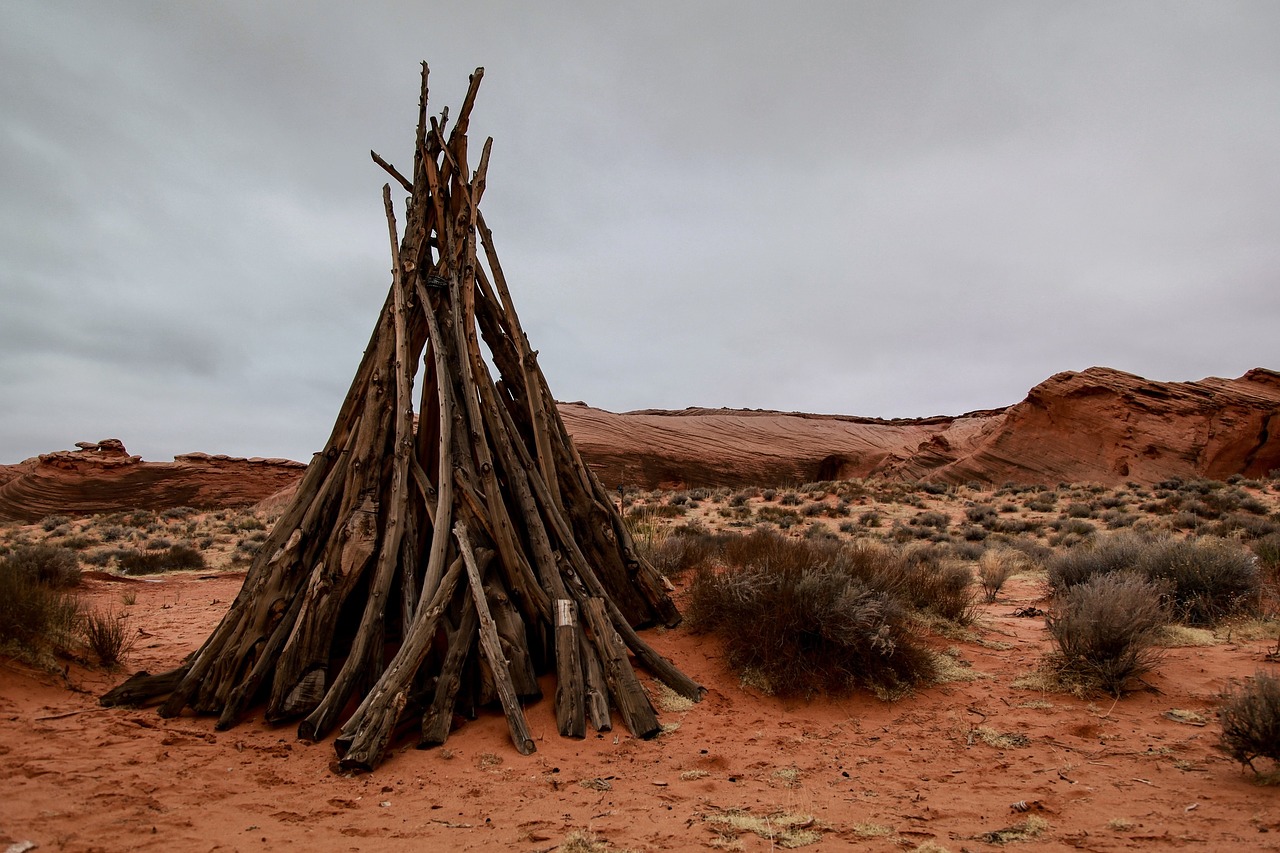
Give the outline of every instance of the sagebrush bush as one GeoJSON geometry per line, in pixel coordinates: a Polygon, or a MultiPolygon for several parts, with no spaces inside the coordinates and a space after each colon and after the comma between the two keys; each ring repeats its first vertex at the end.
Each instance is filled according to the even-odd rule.
{"type": "Polygon", "coordinates": [[[944,546],[922,544],[904,549],[896,579],[891,581],[893,590],[911,607],[921,612],[930,613],[959,624],[967,624],[973,620],[975,597],[972,573],[966,566],[949,558],[944,546]]]}
{"type": "Polygon", "coordinates": [[[773,533],[757,532],[725,541],[721,557],[727,567],[718,571],[705,566],[696,572],[689,591],[688,617],[695,631],[713,631],[723,636],[730,665],[756,679],[777,695],[810,695],[817,692],[842,693],[862,685],[885,695],[895,695],[933,675],[933,660],[929,651],[912,637],[902,602],[887,588],[900,560],[888,549],[868,545],[843,547],[829,540],[790,540],[773,533]]]}
{"type": "Polygon", "coordinates": [[[77,585],[80,581],[79,561],[75,551],[68,548],[44,544],[16,546],[6,557],[0,567],[0,571],[7,571],[15,573],[35,582],[54,587],[64,588],[77,585]]]}
{"type": "Polygon", "coordinates": [[[1095,576],[1066,590],[1056,600],[1046,621],[1057,650],[1052,662],[1065,681],[1119,695],[1130,681],[1152,670],[1162,656],[1157,644],[1160,630],[1168,621],[1161,587],[1134,573],[1119,572],[1095,576]]]}
{"type": "Polygon", "coordinates": [[[1254,760],[1265,757],[1275,764],[1280,764],[1280,679],[1266,671],[1259,671],[1247,683],[1230,685],[1222,694],[1219,712],[1222,729],[1220,743],[1223,749],[1237,761],[1258,773],[1254,760]]]}
{"type": "Polygon", "coordinates": [[[37,657],[49,652],[70,648],[80,623],[81,609],[78,599],[64,589],[38,581],[31,575],[0,566],[0,645],[37,657]]]}
{"type": "Polygon", "coordinates": [[[176,570],[199,569],[206,567],[204,555],[187,545],[177,544],[163,550],[143,551],[129,550],[119,557],[119,566],[122,572],[128,575],[137,575],[152,574],[176,570]]]}
{"type": "Polygon", "coordinates": [[[1088,548],[1077,548],[1059,555],[1049,563],[1049,583],[1055,591],[1065,590],[1097,576],[1121,572],[1134,572],[1150,580],[1165,583],[1174,617],[1191,625],[1211,624],[1224,617],[1249,610],[1257,602],[1261,581],[1253,556],[1241,545],[1214,538],[1182,540],[1169,537],[1155,538],[1116,534],[1088,548]]]}
{"type": "Polygon", "coordinates": [[[690,569],[709,564],[721,550],[726,536],[703,533],[688,535],[673,534],[660,539],[638,540],[637,545],[642,555],[661,573],[673,579],[681,576],[690,569]]]}
{"type": "Polygon", "coordinates": [[[979,557],[977,563],[977,571],[980,584],[984,592],[984,598],[987,603],[994,602],[1007,579],[1025,565],[1026,559],[1020,552],[1004,548],[985,550],[979,557]]]}
{"type": "Polygon", "coordinates": [[[122,613],[92,611],[84,617],[83,631],[88,647],[102,666],[111,669],[119,665],[132,648],[137,636],[132,629],[127,616],[122,613]]]}
{"type": "Polygon", "coordinates": [[[1208,538],[1195,540],[1167,540],[1154,543],[1144,551],[1139,563],[1139,569],[1147,578],[1168,582],[1176,617],[1190,625],[1212,624],[1222,618],[1249,610],[1256,604],[1260,588],[1259,574],[1252,555],[1241,546],[1222,540],[1208,538]]]}

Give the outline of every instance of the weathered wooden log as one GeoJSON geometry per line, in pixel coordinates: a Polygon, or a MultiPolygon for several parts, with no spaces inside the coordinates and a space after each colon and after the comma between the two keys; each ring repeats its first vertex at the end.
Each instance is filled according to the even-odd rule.
{"type": "Polygon", "coordinates": [[[558,731],[563,736],[579,738],[585,737],[585,715],[584,702],[586,690],[584,674],[579,645],[580,630],[576,607],[572,599],[562,598],[556,601],[556,625],[554,638],[557,668],[556,713],[558,731]]]}
{"type": "Polygon", "coordinates": [[[454,531],[465,562],[471,591],[479,621],[480,648],[490,665],[498,695],[506,715],[513,743],[521,754],[530,754],[536,749],[504,659],[498,633],[484,595],[480,572],[468,536],[465,524],[460,521],[455,526],[454,531]]]}
{"type": "Polygon", "coordinates": [[[458,626],[448,636],[448,651],[441,665],[433,699],[424,713],[421,726],[420,748],[442,744],[446,741],[451,730],[454,709],[461,684],[464,665],[476,641],[478,618],[474,605],[469,601],[463,605],[463,614],[458,626]]]}
{"type": "Polygon", "coordinates": [[[600,655],[612,699],[627,727],[634,736],[645,739],[655,736],[661,728],[648,697],[635,675],[627,659],[626,650],[613,625],[602,599],[588,597],[583,608],[585,620],[590,629],[591,637],[600,655]]]}

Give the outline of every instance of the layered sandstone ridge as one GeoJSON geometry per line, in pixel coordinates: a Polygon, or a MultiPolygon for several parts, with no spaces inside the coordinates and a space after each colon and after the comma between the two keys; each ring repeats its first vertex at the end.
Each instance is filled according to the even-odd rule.
{"type": "MultiPolygon", "coordinates": [[[[1156,482],[1173,477],[1261,477],[1280,468],[1280,372],[1258,368],[1236,379],[1209,378],[1193,382],[1157,382],[1105,367],[1060,373],[1033,388],[1024,401],[1010,407],[950,417],[894,420],[749,410],[697,409],[611,413],[578,403],[560,403],[560,411],[580,453],[611,489],[623,483],[651,489],[701,486],[792,485],[813,481],[862,477],[960,483],[1156,482]]],[[[300,477],[304,465],[286,460],[186,454],[169,463],[144,462],[112,438],[0,468],[0,519],[36,520],[52,513],[80,513],[185,505],[214,508],[255,503],[291,487],[300,477]]]]}
{"type": "Polygon", "coordinates": [[[1237,473],[1256,478],[1280,467],[1280,372],[1257,368],[1234,380],[1210,378],[1194,382],[1157,382],[1105,367],[1058,374],[1035,387],[1023,402],[1004,409],[916,420],[887,420],[774,412],[694,409],[613,414],[578,404],[561,404],[561,412],[578,448],[608,485],[633,484],[646,488],[709,485],[771,485],[859,477],[946,482],[1022,483],[1095,482],[1108,485],[1129,481],[1149,483],[1177,476],[1222,479],[1237,473]]]}
{"type": "Polygon", "coordinates": [[[34,521],[54,513],[84,514],[129,509],[161,509],[174,506],[213,508],[250,505],[298,481],[305,465],[288,459],[234,457],[201,453],[182,454],[169,463],[143,461],[139,456],[129,454],[119,439],[107,439],[100,442],[78,442],[76,451],[60,451],[41,455],[14,465],[0,466],[0,520],[34,521]]]}

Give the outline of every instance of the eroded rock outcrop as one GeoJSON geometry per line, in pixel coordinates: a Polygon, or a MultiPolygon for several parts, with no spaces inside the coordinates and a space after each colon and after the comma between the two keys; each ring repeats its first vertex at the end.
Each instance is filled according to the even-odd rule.
{"type": "Polygon", "coordinates": [[[195,453],[176,457],[172,463],[147,462],[128,453],[120,439],[109,439],[99,442],[79,442],[75,451],[60,451],[41,455],[14,465],[0,466],[0,520],[34,521],[53,513],[87,514],[125,509],[161,509],[174,506],[213,508],[251,505],[297,481],[305,465],[285,459],[243,458],[195,453]]]}
{"type": "Polygon", "coordinates": [[[930,478],[958,482],[975,479],[990,482],[1013,481],[1027,483],[1090,482],[1113,484],[1129,481],[1149,483],[1172,477],[1203,477],[1220,480],[1235,474],[1259,478],[1280,467],[1280,372],[1257,368],[1236,379],[1209,378],[1194,382],[1157,382],[1112,369],[1092,368],[1084,371],[1059,373],[1034,388],[1023,402],[1007,409],[999,423],[967,453],[932,470],[930,478]]]}
{"type": "MultiPolygon", "coordinates": [[[[1280,372],[1258,368],[1237,379],[1210,378],[1193,382],[1155,382],[1111,368],[1059,373],[1032,389],[1025,400],[1008,408],[948,417],[897,420],[729,409],[648,410],[617,414],[576,403],[559,403],[560,412],[582,455],[608,487],[677,488],[700,486],[796,485],[810,481],[868,477],[915,481],[1054,484],[1061,482],[1150,483],[1173,477],[1260,477],[1280,468],[1280,372]]],[[[280,503],[302,474],[303,464],[280,459],[245,459],[197,453],[176,457],[172,463],[150,463],[128,454],[120,440],[110,439],[0,468],[0,519],[36,520],[54,512],[82,513],[182,505],[217,507],[245,505],[271,497],[280,503]]]]}

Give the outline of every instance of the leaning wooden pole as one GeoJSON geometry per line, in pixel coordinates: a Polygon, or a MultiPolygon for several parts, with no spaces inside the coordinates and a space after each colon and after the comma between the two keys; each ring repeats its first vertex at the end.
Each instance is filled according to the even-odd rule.
{"type": "Polygon", "coordinates": [[[451,127],[447,108],[437,118],[427,111],[429,68],[423,63],[411,177],[372,151],[373,159],[407,195],[400,228],[390,183],[382,188],[392,259],[391,287],[330,437],[249,569],[242,591],[211,635],[178,669],[158,674],[139,673],[102,698],[104,705],[158,702],[169,717],[187,709],[218,715],[219,728],[232,726],[254,705],[263,704],[269,722],[297,721],[299,737],[316,740],[339,728],[334,742],[344,768],[375,768],[398,731],[418,725],[422,747],[445,742],[455,715],[478,696],[492,699],[507,718],[514,747],[523,754],[535,750],[523,704],[541,696],[537,676],[554,671],[556,729],[568,738],[611,727],[610,706],[637,737],[659,732],[656,713],[633,667],[632,658],[672,689],[696,702],[704,690],[643,641],[636,629],[655,622],[674,626],[680,617],[657,572],[640,555],[608,495],[573,446],[516,311],[491,231],[480,212],[493,140],[487,140],[474,171],[468,160],[468,128],[484,69],[476,69],[451,127]]]}

